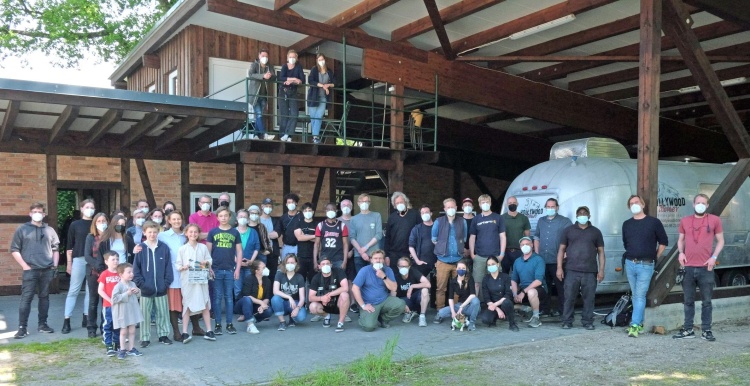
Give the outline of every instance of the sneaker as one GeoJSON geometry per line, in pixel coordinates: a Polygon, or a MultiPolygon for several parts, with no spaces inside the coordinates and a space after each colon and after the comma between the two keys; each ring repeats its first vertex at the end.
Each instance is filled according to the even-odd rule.
{"type": "Polygon", "coordinates": [[[94,330],[89,330],[88,333],[88,338],[96,338],[97,336],[96,331],[94,330]]]}
{"type": "Polygon", "coordinates": [[[220,336],[218,335],[223,335],[222,328],[223,327],[219,324],[216,324],[215,327],[214,331],[215,335],[220,336]]]}
{"type": "Polygon", "coordinates": [[[336,327],[335,332],[343,332],[344,330],[344,323],[338,322],[336,327]]]}
{"type": "Polygon", "coordinates": [[[704,330],[701,335],[701,339],[709,341],[715,341],[715,338],[710,330],[704,330]]]}
{"type": "Polygon", "coordinates": [[[127,358],[126,357],[127,354],[125,350],[120,350],[117,354],[117,359],[123,360],[127,358]]]}
{"type": "Polygon", "coordinates": [[[352,319],[347,315],[345,315],[345,317],[344,321],[347,322],[352,322],[352,319]]]}
{"type": "Polygon", "coordinates": [[[522,319],[524,323],[530,323],[533,317],[533,309],[529,306],[524,306],[521,308],[521,312],[523,319],[522,319]]]}
{"type": "Polygon", "coordinates": [[[216,341],[215,333],[212,331],[207,331],[204,336],[204,339],[207,340],[212,341],[216,341]]]}
{"type": "Polygon", "coordinates": [[[473,322],[469,322],[468,325],[468,331],[475,331],[476,329],[475,323],[473,322]]]}
{"type": "Polygon", "coordinates": [[[349,311],[355,313],[359,313],[359,309],[358,305],[354,304],[352,304],[349,309],[349,311]]]}
{"type": "Polygon", "coordinates": [[[111,346],[107,346],[106,351],[106,355],[109,357],[114,357],[117,353],[117,352],[114,347],[115,346],[109,345],[111,346]]]}
{"type": "Polygon", "coordinates": [[[289,136],[285,134],[286,135],[284,135],[281,137],[280,138],[281,141],[287,141],[289,140],[289,136]]]}
{"type": "Polygon", "coordinates": [[[561,326],[562,329],[571,329],[572,327],[573,326],[569,323],[563,323],[561,326]]]}
{"type": "Polygon", "coordinates": [[[186,333],[182,333],[181,336],[183,345],[188,343],[192,340],[192,336],[191,336],[186,333]]]}
{"type": "Polygon", "coordinates": [[[313,143],[315,144],[319,144],[321,142],[319,137],[315,136],[317,137],[313,137],[313,143]]]}
{"type": "Polygon", "coordinates": [[[127,351],[127,355],[130,356],[134,356],[138,357],[143,355],[140,351],[135,348],[130,349],[132,350],[127,351]]]}
{"type": "Polygon", "coordinates": [[[286,329],[286,323],[284,322],[280,322],[278,327],[277,330],[280,331],[285,331],[286,329]]]}
{"type": "Polygon", "coordinates": [[[561,316],[561,315],[560,311],[554,310],[555,311],[550,311],[547,315],[551,317],[557,317],[561,316]]]}
{"type": "Polygon", "coordinates": [[[141,341],[140,346],[142,348],[146,348],[150,345],[150,341],[141,341]]]}
{"type": "Polygon", "coordinates": [[[43,333],[54,333],[54,330],[47,325],[47,323],[43,323],[38,326],[38,332],[43,333]]]}
{"type": "Polygon", "coordinates": [[[293,318],[290,317],[288,324],[287,322],[287,327],[296,327],[296,323],[293,318]]]}
{"type": "Polygon", "coordinates": [[[152,319],[151,322],[151,326],[156,326],[156,321],[152,319]]]}
{"type": "Polygon", "coordinates": [[[259,138],[255,135],[255,134],[251,134],[249,137],[250,140],[254,140],[259,138]]]}
{"type": "Polygon", "coordinates": [[[532,317],[528,324],[530,328],[537,328],[541,326],[542,324],[539,318],[539,316],[532,316],[532,317]]]}
{"type": "Polygon", "coordinates": [[[516,323],[513,323],[509,324],[509,329],[514,332],[518,332],[519,330],[519,328],[516,323]]]}
{"type": "Polygon", "coordinates": [[[409,312],[405,313],[402,319],[402,322],[405,323],[410,323],[414,316],[418,315],[417,314],[416,312],[409,312]]]}
{"type": "Polygon", "coordinates": [[[158,341],[163,344],[166,345],[170,345],[174,343],[166,336],[161,336],[158,341]]]}
{"type": "Polygon", "coordinates": [[[324,318],[320,315],[314,315],[310,320],[310,322],[319,322],[319,321],[324,318]]]}
{"type": "Polygon", "coordinates": [[[419,327],[425,327],[427,326],[426,317],[424,314],[421,314],[419,317],[419,327]]]}
{"type": "Polygon", "coordinates": [[[688,330],[684,328],[682,328],[678,333],[672,336],[675,339],[690,339],[695,338],[695,334],[692,328],[688,330]]]}
{"type": "Polygon", "coordinates": [[[592,324],[585,324],[587,325],[583,325],[584,329],[589,330],[595,330],[595,326],[592,324]]]}
{"type": "Polygon", "coordinates": [[[237,333],[237,331],[231,322],[227,326],[226,331],[228,334],[232,334],[232,335],[237,333]]]}
{"type": "Polygon", "coordinates": [[[436,315],[433,321],[434,324],[438,324],[442,323],[443,319],[443,318],[438,315],[436,315]]]}
{"type": "Polygon", "coordinates": [[[629,327],[628,332],[628,336],[631,337],[637,338],[639,334],[638,327],[637,325],[633,325],[629,327]]]}
{"type": "Polygon", "coordinates": [[[255,325],[254,323],[248,323],[247,327],[246,332],[252,334],[258,334],[259,332],[259,331],[255,325]]]}
{"type": "Polygon", "coordinates": [[[323,327],[328,328],[331,326],[331,322],[330,318],[325,318],[323,321],[323,327]]]}

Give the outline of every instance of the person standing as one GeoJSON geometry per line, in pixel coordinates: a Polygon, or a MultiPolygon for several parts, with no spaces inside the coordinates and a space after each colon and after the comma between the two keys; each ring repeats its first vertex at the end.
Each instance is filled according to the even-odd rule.
{"type": "Polygon", "coordinates": [[[309,74],[308,81],[309,86],[307,97],[307,104],[311,121],[311,125],[313,137],[313,143],[320,143],[320,139],[319,135],[322,123],[322,118],[325,113],[327,101],[331,101],[334,84],[336,80],[334,72],[327,68],[325,56],[320,52],[316,57],[317,65],[312,68],[309,74]]]}
{"type": "Polygon", "coordinates": [[[529,237],[531,227],[528,217],[523,214],[518,212],[518,201],[516,197],[512,196],[507,199],[508,212],[502,215],[505,224],[507,240],[505,251],[505,256],[501,261],[502,271],[510,275],[510,271],[516,259],[524,254],[520,251],[520,245],[516,242],[523,237],[529,237]]]}
{"type": "MultiPolygon", "coordinates": [[[[199,198],[199,210],[189,216],[189,223],[198,225],[202,231],[200,235],[201,243],[206,243],[206,239],[209,231],[219,226],[219,221],[216,214],[211,211],[212,207],[212,198],[208,195],[204,195],[199,198]]],[[[138,242],[137,238],[135,242],[138,242]]]]}
{"type": "Polygon", "coordinates": [[[583,300],[582,324],[585,329],[594,330],[593,320],[594,300],[597,283],[604,279],[605,265],[604,243],[601,231],[590,223],[590,211],[588,207],[582,206],[576,210],[576,219],[577,223],[566,228],[561,236],[560,245],[557,257],[557,277],[562,281],[565,277],[564,286],[565,301],[562,319],[562,329],[571,329],[574,316],[574,308],[578,293],[580,292],[583,300]],[[563,269],[563,259],[567,252],[567,263],[563,269]]]}
{"type": "Polygon", "coordinates": [[[358,198],[358,204],[360,209],[360,213],[351,218],[349,232],[351,245],[354,247],[354,258],[355,268],[357,272],[370,263],[370,256],[377,248],[379,241],[383,238],[381,214],[377,212],[372,212],[369,210],[371,199],[367,193],[361,193],[358,198]]]}
{"type": "Polygon", "coordinates": [[[684,278],[682,284],[684,295],[684,323],[682,329],[672,338],[681,339],[689,339],[695,337],[693,329],[695,310],[695,295],[696,285],[700,292],[702,302],[701,319],[701,338],[708,341],[716,341],[711,329],[712,319],[712,305],[711,301],[713,289],[715,283],[713,270],[717,262],[717,258],[724,246],[724,240],[722,222],[718,216],[707,213],[709,197],[704,194],[697,194],[693,201],[694,214],[681,219],[678,230],[678,240],[679,262],[685,271],[684,278]],[[714,247],[714,238],[716,242],[714,247]]]}
{"type": "Polygon", "coordinates": [[[639,195],[632,195],[628,200],[627,205],[634,217],[625,221],[622,226],[622,238],[625,251],[624,256],[624,268],[626,272],[632,295],[633,310],[628,335],[636,338],[643,330],[643,320],[646,303],[646,296],[657,260],[661,257],[668,243],[668,237],[661,221],[657,218],[648,215],[644,212],[645,206],[644,202],[639,195]]]}
{"type": "Polygon", "coordinates": [[[281,136],[280,140],[283,141],[291,142],[291,137],[294,133],[296,128],[299,111],[297,88],[304,78],[302,67],[297,65],[298,55],[295,50],[289,50],[287,54],[287,64],[283,65],[280,72],[279,81],[282,82],[279,86],[278,94],[279,116],[279,129],[281,136]]]}
{"type": "Polygon", "coordinates": [[[496,257],[500,261],[504,260],[506,241],[506,230],[503,216],[491,211],[491,196],[485,194],[477,198],[482,212],[472,219],[469,229],[469,241],[470,255],[473,260],[473,274],[475,286],[475,291],[480,301],[484,301],[481,291],[481,288],[486,271],[486,262],[489,257],[496,257]]]}
{"type": "MultiPolygon", "coordinates": [[[[456,264],[462,259],[466,237],[468,230],[466,220],[462,218],[456,219],[456,201],[452,198],[448,198],[443,201],[444,208],[446,215],[435,220],[431,233],[431,240],[435,245],[434,252],[437,257],[436,268],[437,275],[436,280],[437,287],[436,294],[436,306],[438,310],[443,309],[446,304],[446,293],[450,279],[454,277],[457,273],[456,264]]],[[[472,293],[476,294],[476,288],[472,281],[472,293]]]]}
{"type": "Polygon", "coordinates": [[[229,222],[230,226],[235,227],[237,226],[237,220],[236,213],[230,209],[231,199],[231,195],[227,192],[222,192],[219,197],[219,207],[225,207],[229,210],[230,216],[230,220],[229,222]]]}
{"type": "Polygon", "coordinates": [[[333,264],[334,267],[339,268],[346,272],[347,268],[347,259],[345,258],[349,253],[349,232],[347,226],[336,217],[336,207],[335,203],[328,203],[325,208],[326,210],[326,219],[317,225],[315,231],[315,244],[313,252],[313,258],[314,264],[317,268],[323,257],[327,257],[329,262],[333,264]]]}
{"type": "MultiPolygon", "coordinates": [[[[181,276],[178,265],[171,263],[172,275],[173,279],[167,291],[167,296],[169,311],[169,318],[173,333],[173,340],[177,342],[182,342],[183,340],[178,321],[181,317],[183,311],[182,284],[181,276]]],[[[157,241],[166,244],[170,251],[170,257],[174,263],[177,259],[180,248],[187,242],[187,238],[183,230],[183,214],[179,211],[173,211],[166,217],[166,223],[169,224],[169,229],[157,235],[157,241]]],[[[186,319],[181,322],[186,325],[189,319],[186,319]]]]}
{"type": "Polygon", "coordinates": [[[386,252],[386,265],[390,266],[394,271],[398,271],[398,260],[402,257],[406,257],[410,255],[409,248],[409,236],[411,231],[414,226],[420,223],[420,217],[417,211],[413,209],[407,196],[401,192],[394,192],[391,197],[391,205],[396,209],[389,216],[386,225],[386,230],[384,236],[384,249],[386,252]]]}
{"type": "Polygon", "coordinates": [[[151,222],[146,222],[142,228],[146,236],[146,241],[137,246],[133,267],[133,281],[141,292],[140,302],[142,315],[146,318],[141,321],[140,331],[141,349],[150,346],[151,327],[147,317],[154,311],[156,327],[160,343],[171,346],[172,342],[168,337],[169,332],[168,289],[173,279],[172,261],[169,247],[162,242],[158,241],[158,224],[151,222]]]}
{"type": "Polygon", "coordinates": [[[224,306],[227,333],[232,335],[238,333],[232,323],[234,315],[233,311],[234,299],[234,281],[240,278],[240,274],[243,252],[240,235],[236,228],[229,226],[229,210],[223,207],[218,210],[219,226],[211,230],[208,234],[206,245],[212,257],[211,272],[214,278],[214,296],[212,306],[216,322],[214,329],[214,335],[222,335],[221,317],[223,304],[224,306]]]}
{"type": "Polygon", "coordinates": [[[298,243],[294,232],[298,227],[298,222],[302,220],[303,215],[296,209],[299,202],[299,195],[292,193],[288,193],[284,199],[287,210],[280,218],[280,239],[279,243],[281,250],[281,256],[285,256],[289,254],[293,254],[297,255],[298,249],[297,247],[298,243]]]}
{"type": "Polygon", "coordinates": [[[266,139],[266,132],[263,114],[267,105],[270,87],[272,86],[272,81],[275,76],[271,65],[268,64],[268,50],[262,47],[258,55],[258,60],[251,63],[247,71],[248,83],[248,103],[253,112],[256,132],[250,135],[250,139],[266,139]]]}
{"type": "Polygon", "coordinates": [[[534,234],[534,251],[545,260],[545,278],[550,297],[554,288],[556,292],[558,302],[557,309],[541,309],[542,313],[548,313],[551,317],[559,316],[563,310],[565,301],[563,285],[563,280],[557,278],[557,256],[560,244],[560,238],[564,229],[573,224],[571,220],[564,216],[558,214],[559,206],[557,199],[553,198],[549,198],[545,204],[545,216],[538,220],[534,234]]]}
{"type": "MultiPolygon", "coordinates": [[[[281,226],[279,218],[271,217],[271,213],[273,212],[273,200],[270,198],[265,198],[262,202],[261,206],[262,210],[258,221],[265,226],[268,238],[269,238],[272,245],[268,250],[269,254],[266,257],[267,268],[269,269],[271,277],[275,277],[281,253],[279,243],[279,238],[281,234],[281,226]]],[[[253,217],[253,208],[252,205],[249,209],[251,221],[253,217]]]]}
{"type": "Polygon", "coordinates": [[[315,241],[316,225],[314,221],[314,209],[311,203],[307,202],[302,205],[303,219],[297,223],[294,233],[297,243],[298,274],[301,275],[305,282],[309,283],[315,274],[317,263],[314,263],[316,242],[315,241]]]}
{"type": "MultiPolygon", "coordinates": [[[[472,221],[475,216],[474,212],[473,201],[471,198],[468,197],[463,199],[462,204],[463,215],[461,216],[466,220],[466,224],[470,226],[472,221]]],[[[470,251],[469,240],[468,235],[464,244],[464,258],[470,258],[470,251]]]]}
{"type": "Polygon", "coordinates": [[[426,276],[430,276],[435,266],[437,259],[434,252],[435,245],[431,242],[431,237],[433,224],[431,208],[425,203],[420,210],[420,214],[422,222],[414,226],[410,232],[409,243],[409,250],[416,269],[426,276]]]}
{"type": "Polygon", "coordinates": [[[16,230],[13,236],[10,248],[11,253],[14,259],[23,269],[21,287],[22,291],[19,309],[19,327],[13,338],[18,339],[24,338],[29,335],[27,329],[31,303],[38,290],[38,333],[51,333],[55,331],[47,325],[47,321],[49,306],[49,286],[57,269],[59,258],[59,238],[55,231],[45,223],[42,222],[46,214],[44,204],[40,203],[35,203],[30,206],[29,214],[31,221],[21,225],[16,230]]]}
{"type": "Polygon", "coordinates": [[[108,220],[106,214],[100,212],[94,215],[89,235],[87,235],[84,250],[84,255],[87,265],[87,274],[86,278],[89,289],[90,295],[88,307],[87,328],[89,338],[94,338],[97,336],[96,331],[99,326],[97,320],[99,312],[100,300],[98,292],[98,278],[101,273],[107,269],[103,253],[109,250],[110,246],[109,240],[104,238],[104,234],[108,228],[108,220]]]}
{"type": "Polygon", "coordinates": [[[63,335],[71,332],[70,321],[81,287],[85,287],[84,309],[82,323],[82,327],[85,328],[87,324],[88,307],[90,299],[89,285],[84,285],[87,276],[84,252],[85,240],[90,231],[93,217],[95,213],[95,204],[93,199],[84,199],[80,204],[81,219],[75,220],[68,229],[66,242],[67,248],[66,252],[67,260],[66,272],[70,275],[70,281],[68,293],[65,301],[64,322],[61,331],[63,335]]]}

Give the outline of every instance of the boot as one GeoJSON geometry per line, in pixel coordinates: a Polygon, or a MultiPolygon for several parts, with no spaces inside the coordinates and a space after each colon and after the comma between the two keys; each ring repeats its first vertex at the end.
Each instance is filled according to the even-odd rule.
{"type": "MultiPolygon", "coordinates": [[[[205,331],[200,327],[201,319],[201,314],[195,314],[197,315],[192,315],[190,316],[190,320],[192,324],[192,335],[195,336],[205,336],[205,331]]],[[[184,324],[187,321],[183,321],[184,324]]]]}
{"type": "Polygon", "coordinates": [[[170,311],[170,323],[173,330],[173,340],[177,342],[181,342],[182,341],[181,332],[178,323],[178,318],[180,314],[180,312],[176,311],[170,311]]]}
{"type": "Polygon", "coordinates": [[[70,320],[71,319],[67,318],[65,319],[64,320],[64,324],[61,330],[62,334],[67,334],[71,332],[70,320]]]}
{"type": "Polygon", "coordinates": [[[87,328],[87,315],[85,314],[83,314],[82,323],[82,328],[87,328]]]}

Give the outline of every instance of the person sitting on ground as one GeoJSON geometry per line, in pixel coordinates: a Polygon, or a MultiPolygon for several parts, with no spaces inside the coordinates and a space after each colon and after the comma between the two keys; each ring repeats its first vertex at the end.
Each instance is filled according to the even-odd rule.
{"type": "Polygon", "coordinates": [[[247,276],[243,279],[242,291],[238,300],[234,306],[235,313],[241,314],[247,322],[247,333],[256,334],[260,332],[254,324],[267,319],[273,314],[270,304],[272,285],[268,277],[270,272],[265,263],[261,260],[255,259],[250,265],[251,274],[247,276]]]}
{"type": "Polygon", "coordinates": [[[343,332],[345,319],[350,303],[349,292],[349,283],[344,270],[336,267],[327,255],[323,255],[320,259],[318,268],[320,272],[315,275],[310,283],[309,294],[310,306],[309,304],[310,313],[314,314],[319,317],[323,316],[323,327],[330,327],[330,322],[331,314],[339,314],[336,330],[336,332],[343,332]]]}
{"type": "Polygon", "coordinates": [[[530,237],[523,237],[519,240],[522,257],[515,260],[512,271],[511,286],[515,303],[528,303],[531,307],[533,311],[533,315],[528,321],[530,327],[535,328],[542,325],[539,319],[540,309],[547,309],[546,303],[548,302],[545,277],[545,264],[544,260],[541,256],[534,253],[532,248],[533,242],[530,237]]]}
{"type": "Polygon", "coordinates": [[[479,300],[476,296],[476,291],[473,278],[469,273],[467,267],[467,262],[465,259],[458,262],[456,266],[457,276],[450,279],[447,292],[448,306],[441,308],[438,312],[434,320],[434,324],[440,324],[442,320],[449,317],[454,318],[459,314],[465,315],[468,320],[468,330],[473,332],[476,328],[475,322],[480,309],[480,304],[479,300]],[[454,302],[455,296],[458,296],[458,303],[454,302]]]}
{"type": "Polygon", "coordinates": [[[396,296],[405,301],[405,313],[402,321],[405,323],[410,323],[414,316],[419,315],[419,327],[427,327],[426,316],[426,311],[430,301],[429,290],[431,287],[429,280],[416,268],[412,268],[411,261],[408,257],[403,257],[398,260],[397,264],[399,272],[396,276],[397,287],[396,296]]]}
{"type": "Polygon", "coordinates": [[[402,314],[405,304],[403,300],[395,297],[397,284],[392,269],[384,265],[386,253],[382,250],[376,250],[368,257],[372,265],[361,267],[353,283],[352,292],[355,300],[360,308],[359,325],[367,332],[373,331],[379,324],[381,328],[390,328],[389,322],[402,314]]]}
{"type": "Polygon", "coordinates": [[[283,263],[276,274],[273,286],[273,295],[271,303],[274,314],[278,317],[279,323],[278,331],[285,331],[287,327],[294,327],[298,323],[302,323],[305,321],[307,312],[305,308],[305,279],[297,272],[299,268],[297,257],[294,253],[290,253],[285,256],[283,263]],[[288,324],[285,319],[286,314],[290,316],[288,324]]]}
{"type": "Polygon", "coordinates": [[[509,323],[509,330],[516,332],[519,330],[514,318],[514,306],[511,288],[511,281],[509,276],[500,270],[500,264],[495,256],[491,256],[487,259],[486,266],[489,274],[485,275],[482,282],[482,291],[488,309],[483,310],[481,317],[483,323],[489,326],[495,326],[498,319],[506,319],[509,323]]]}

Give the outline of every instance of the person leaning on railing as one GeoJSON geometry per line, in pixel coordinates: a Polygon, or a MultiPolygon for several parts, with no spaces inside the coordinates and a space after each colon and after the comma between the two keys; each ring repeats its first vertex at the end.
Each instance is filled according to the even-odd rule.
{"type": "Polygon", "coordinates": [[[313,143],[320,143],[320,138],[319,136],[322,122],[322,118],[325,113],[326,108],[326,104],[332,96],[332,91],[336,79],[333,71],[326,66],[326,57],[322,54],[318,54],[316,58],[317,65],[311,69],[308,79],[309,86],[307,97],[307,105],[309,108],[313,138],[313,143]]]}
{"type": "Polygon", "coordinates": [[[248,80],[248,106],[253,109],[256,133],[251,134],[250,139],[266,139],[266,132],[263,120],[263,112],[267,104],[269,92],[269,85],[273,82],[274,74],[272,68],[268,63],[268,51],[265,49],[261,49],[258,55],[258,60],[251,63],[247,73],[248,80]]]}

